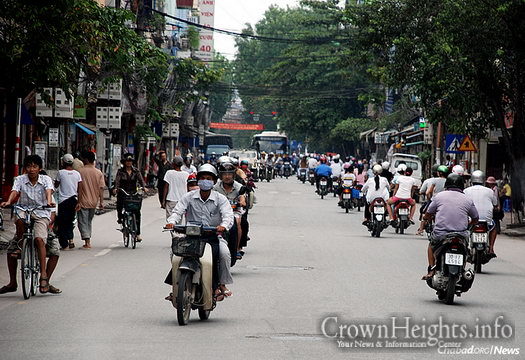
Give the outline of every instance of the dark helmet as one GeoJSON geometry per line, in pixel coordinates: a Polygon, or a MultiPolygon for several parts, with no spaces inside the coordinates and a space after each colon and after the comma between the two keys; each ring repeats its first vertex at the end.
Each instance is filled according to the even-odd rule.
{"type": "Polygon", "coordinates": [[[225,162],[227,163],[221,163],[221,165],[219,167],[219,174],[230,173],[235,173],[235,166],[231,163],[225,162]]]}
{"type": "Polygon", "coordinates": [[[184,161],[182,157],[180,156],[175,156],[173,160],[173,165],[181,167],[184,163],[184,161]]]}
{"type": "Polygon", "coordinates": [[[431,172],[433,176],[437,174],[439,166],[441,165],[437,164],[434,164],[432,167],[431,172]]]}
{"type": "Polygon", "coordinates": [[[463,190],[464,188],[464,181],[462,176],[454,173],[452,173],[447,176],[445,184],[445,188],[447,189],[452,188],[457,188],[463,190]]]}
{"type": "Polygon", "coordinates": [[[123,163],[127,161],[132,161],[134,162],[135,160],[134,155],[131,153],[127,153],[123,155],[121,161],[123,163]]]}

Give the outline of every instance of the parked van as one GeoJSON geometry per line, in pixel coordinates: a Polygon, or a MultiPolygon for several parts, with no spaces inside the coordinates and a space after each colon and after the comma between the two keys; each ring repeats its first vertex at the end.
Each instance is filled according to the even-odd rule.
{"type": "Polygon", "coordinates": [[[416,179],[421,185],[422,177],[422,162],[418,156],[409,154],[398,153],[394,153],[390,160],[390,167],[389,171],[396,175],[396,170],[399,165],[403,163],[408,167],[412,167],[413,171],[412,177],[416,179]]]}

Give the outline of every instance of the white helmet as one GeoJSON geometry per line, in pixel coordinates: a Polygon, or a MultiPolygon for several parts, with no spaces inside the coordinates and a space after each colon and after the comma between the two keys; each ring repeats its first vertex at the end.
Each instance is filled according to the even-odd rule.
{"type": "Polygon", "coordinates": [[[452,169],[452,173],[454,173],[458,175],[464,175],[465,170],[464,169],[461,165],[455,165],[452,169]]]}
{"type": "Polygon", "coordinates": [[[372,168],[374,174],[378,175],[382,173],[383,169],[383,167],[381,165],[377,164],[373,166],[373,170],[372,168]]]}
{"type": "Polygon", "coordinates": [[[399,166],[398,164],[397,171],[398,172],[402,172],[406,171],[407,167],[407,165],[405,164],[400,164],[399,166]]]}
{"type": "Polygon", "coordinates": [[[228,156],[224,155],[222,156],[218,159],[218,163],[220,164],[224,163],[231,162],[231,158],[228,156]]]}
{"type": "Polygon", "coordinates": [[[390,166],[390,163],[387,161],[386,161],[382,163],[382,167],[384,170],[388,170],[390,166]]]}

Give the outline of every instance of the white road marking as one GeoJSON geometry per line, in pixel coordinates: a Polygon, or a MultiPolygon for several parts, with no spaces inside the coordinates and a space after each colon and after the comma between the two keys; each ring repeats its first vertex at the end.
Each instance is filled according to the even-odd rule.
{"type": "Polygon", "coordinates": [[[269,194],[279,194],[279,191],[268,191],[269,194]]]}
{"type": "Polygon", "coordinates": [[[105,249],[96,254],[95,257],[103,256],[109,253],[111,250],[112,249],[109,248],[105,249]]]}
{"type": "Polygon", "coordinates": [[[113,244],[112,244],[108,247],[111,249],[118,247],[120,244],[121,243],[115,243],[113,244]]]}

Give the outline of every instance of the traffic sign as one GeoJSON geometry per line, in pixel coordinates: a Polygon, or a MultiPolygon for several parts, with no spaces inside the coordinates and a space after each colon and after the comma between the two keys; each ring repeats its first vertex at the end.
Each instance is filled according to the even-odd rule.
{"type": "Polygon", "coordinates": [[[476,147],[468,135],[466,135],[462,141],[460,147],[457,149],[460,151],[477,151],[477,149],[476,147]]]}
{"type": "Polygon", "coordinates": [[[447,134],[446,137],[446,153],[461,153],[463,152],[460,148],[463,141],[465,137],[465,135],[452,134],[447,134]]]}

